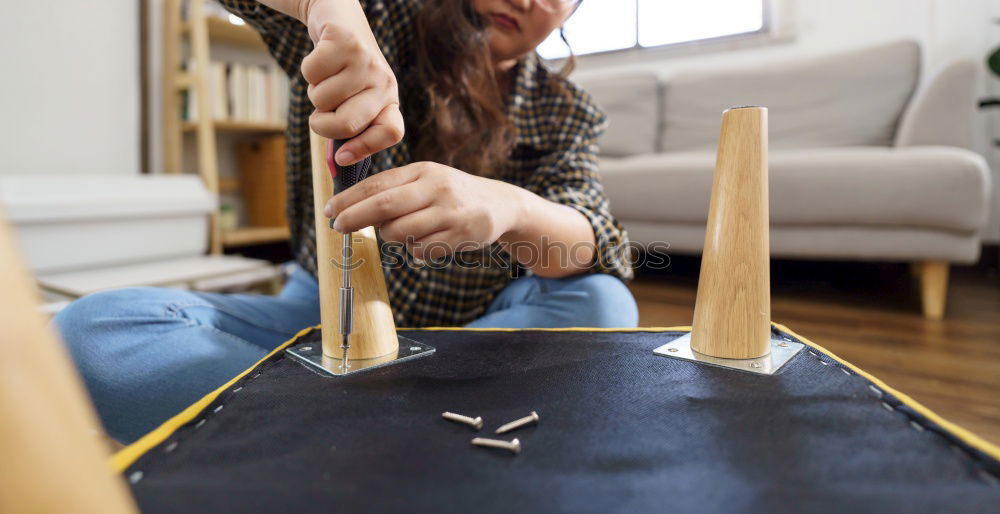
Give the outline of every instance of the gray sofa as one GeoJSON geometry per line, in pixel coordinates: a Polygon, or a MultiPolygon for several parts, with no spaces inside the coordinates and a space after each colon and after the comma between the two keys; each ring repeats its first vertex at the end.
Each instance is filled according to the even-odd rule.
{"type": "Polygon", "coordinates": [[[930,318],[940,318],[944,311],[949,263],[971,263],[978,259],[988,208],[989,170],[983,157],[971,151],[977,63],[957,60],[920,82],[920,48],[915,42],[899,41],[836,55],[758,67],[676,75],[665,81],[651,74],[580,80],[608,113],[611,125],[601,143],[601,171],[614,214],[624,223],[632,239],[643,244],[666,241],[675,254],[699,254],[703,245],[721,113],[728,106],[751,104],[769,107],[771,252],[774,257],[911,262],[922,282],[924,313],[930,318]]]}

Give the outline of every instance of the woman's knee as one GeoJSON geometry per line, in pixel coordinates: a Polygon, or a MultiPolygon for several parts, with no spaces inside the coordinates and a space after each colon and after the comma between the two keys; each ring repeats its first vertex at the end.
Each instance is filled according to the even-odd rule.
{"type": "Polygon", "coordinates": [[[156,301],[162,294],[160,288],[137,287],[97,292],[80,298],[70,303],[52,319],[60,331],[64,331],[71,335],[116,321],[137,317],[154,317],[162,315],[166,302],[156,301]]]}
{"type": "Polygon", "coordinates": [[[601,328],[632,328],[638,326],[638,309],[634,298],[625,283],[616,277],[605,274],[590,274],[571,279],[570,289],[584,293],[588,299],[581,315],[586,316],[587,326],[601,328]]]}
{"type": "Polygon", "coordinates": [[[169,297],[173,291],[157,288],[141,287],[104,291],[82,297],[70,303],[53,318],[53,325],[61,336],[67,348],[85,375],[93,367],[104,367],[131,339],[137,325],[146,322],[162,320],[166,317],[166,309],[170,302],[169,297]]]}

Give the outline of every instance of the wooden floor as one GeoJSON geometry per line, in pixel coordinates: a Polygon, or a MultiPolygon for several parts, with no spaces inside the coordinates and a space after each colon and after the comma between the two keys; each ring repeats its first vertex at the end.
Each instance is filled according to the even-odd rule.
{"type": "MultiPolygon", "coordinates": [[[[995,266],[953,267],[946,319],[937,323],[921,317],[918,287],[904,264],[780,261],[772,261],[772,319],[869,372],[943,416],[1000,446],[1000,279],[995,266]]],[[[671,265],[663,271],[640,270],[631,288],[639,304],[640,326],[691,325],[699,264],[697,258],[671,256],[671,265]]]]}

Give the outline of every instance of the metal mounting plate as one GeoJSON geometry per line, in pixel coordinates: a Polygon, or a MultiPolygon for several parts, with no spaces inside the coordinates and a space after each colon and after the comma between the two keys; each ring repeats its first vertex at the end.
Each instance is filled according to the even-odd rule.
{"type": "Polygon", "coordinates": [[[303,342],[290,347],[285,350],[288,355],[319,374],[332,377],[344,376],[393,365],[431,355],[436,351],[433,347],[399,335],[399,349],[396,354],[372,359],[354,359],[349,361],[347,369],[344,369],[341,359],[329,357],[323,355],[321,342],[303,342]]]}
{"type": "Polygon", "coordinates": [[[765,375],[773,375],[805,346],[800,343],[773,338],[770,342],[771,350],[769,354],[755,359],[729,359],[713,357],[699,353],[690,347],[691,334],[686,334],[654,350],[654,354],[667,357],[691,361],[714,366],[765,375]]]}

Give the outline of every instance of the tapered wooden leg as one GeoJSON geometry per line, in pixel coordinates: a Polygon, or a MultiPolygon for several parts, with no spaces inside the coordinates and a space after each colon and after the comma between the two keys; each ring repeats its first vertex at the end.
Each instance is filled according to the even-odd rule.
{"type": "Polygon", "coordinates": [[[914,263],[920,284],[922,305],[924,317],[931,320],[939,320],[943,319],[946,306],[949,272],[949,263],[945,261],[923,261],[914,263]]]}
{"type": "Polygon", "coordinates": [[[0,391],[0,512],[85,512],[118,513],[135,512],[136,508],[121,478],[113,474],[106,461],[107,451],[95,429],[99,424],[88,397],[62,345],[48,327],[39,310],[35,288],[13,245],[9,229],[0,215],[0,306],[0,391]]]}
{"type": "Polygon", "coordinates": [[[691,348],[708,356],[732,359],[750,359],[767,355],[770,350],[769,229],[768,220],[767,109],[760,107],[741,107],[728,110],[724,113],[715,171],[691,337],[691,348]]]}
{"type": "MultiPolygon", "coordinates": [[[[351,360],[367,360],[395,354],[399,348],[393,315],[390,307],[380,253],[374,228],[369,227],[353,234],[352,276],[353,296],[353,327],[348,355],[351,360]]],[[[322,211],[333,190],[332,181],[326,160],[327,139],[313,133],[311,142],[318,280],[320,296],[323,354],[328,357],[343,358],[339,329],[340,290],[344,263],[342,256],[343,235],[331,229],[322,211]]]]}

